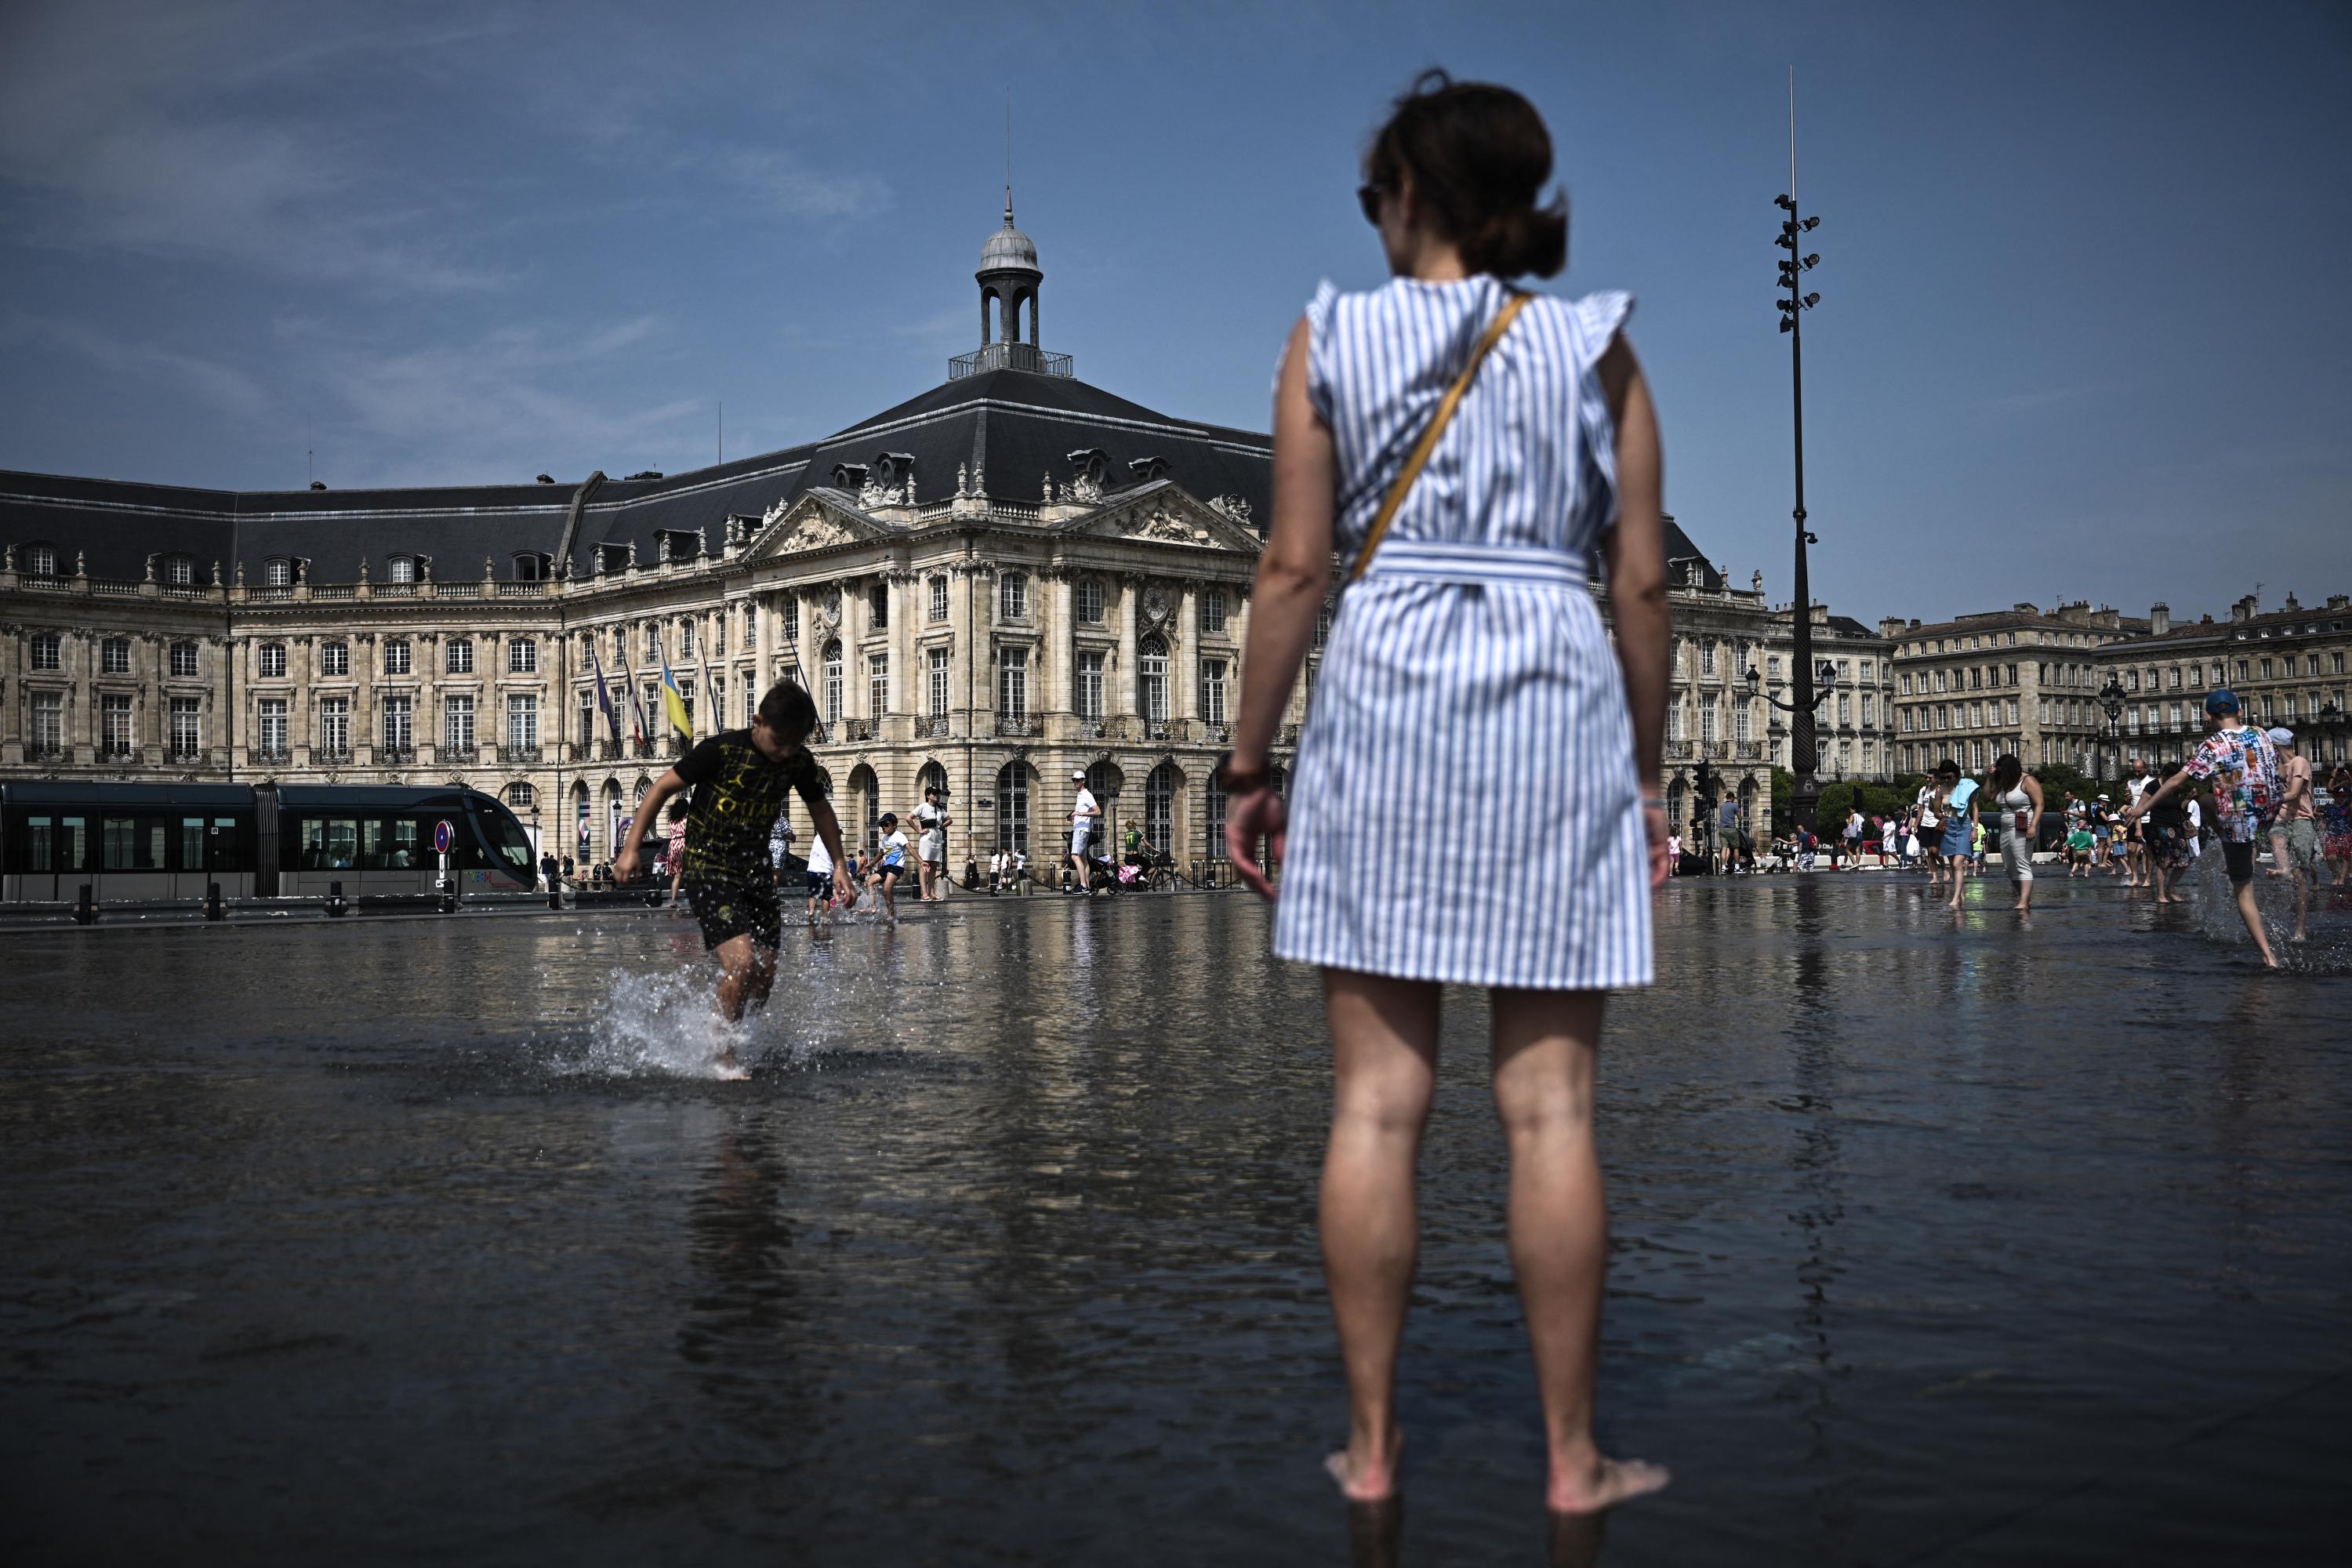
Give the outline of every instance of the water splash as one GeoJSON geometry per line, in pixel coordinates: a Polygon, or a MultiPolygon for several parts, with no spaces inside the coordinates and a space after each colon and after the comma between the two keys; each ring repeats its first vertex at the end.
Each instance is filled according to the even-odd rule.
{"type": "MultiPolygon", "coordinates": [[[[2323,882],[2310,891],[2309,938],[2301,943],[2289,940],[2295,925],[2292,879],[2268,876],[2269,861],[2258,858],[2253,884],[2256,904],[2271,947],[2284,970],[2315,974],[2352,974],[2352,926],[2347,926],[2341,912],[2352,905],[2347,888],[2323,882]]],[[[2240,950],[2249,963],[2258,962],[2228,879],[2218,844],[2209,843],[2183,880],[2190,894],[2200,935],[2217,944],[2240,950]]]]}

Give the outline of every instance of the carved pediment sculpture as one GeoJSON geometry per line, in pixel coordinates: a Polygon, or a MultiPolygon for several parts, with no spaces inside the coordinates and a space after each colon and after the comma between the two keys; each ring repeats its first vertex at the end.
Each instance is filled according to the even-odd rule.
{"type": "Polygon", "coordinates": [[[1190,544],[1203,543],[1197,531],[1163,510],[1155,509],[1147,518],[1130,531],[1134,537],[1190,544]]]}
{"type": "Polygon", "coordinates": [[[779,553],[815,550],[854,542],[860,536],[845,522],[812,510],[802,518],[791,531],[778,542],[779,553]]]}
{"type": "Polygon", "coordinates": [[[1227,494],[1214,498],[1209,504],[1213,510],[1234,523],[1244,528],[1252,527],[1252,506],[1247,500],[1238,495],[1227,494]]]}

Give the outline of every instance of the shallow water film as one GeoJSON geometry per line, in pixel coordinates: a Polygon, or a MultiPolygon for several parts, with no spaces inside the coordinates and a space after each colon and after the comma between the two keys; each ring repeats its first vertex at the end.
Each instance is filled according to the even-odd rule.
{"type": "Polygon", "coordinates": [[[1661,898],[1661,986],[1613,1005],[1602,1063],[1601,1138],[1614,1225],[1600,1394],[1604,1445],[1673,1466],[1675,1485],[1591,1528],[1556,1529],[1541,1510],[1541,1431],[1503,1239],[1504,1152],[1486,1090],[1483,1001],[1450,995],[1440,1095],[1423,1163],[1423,1251],[1400,1384],[1407,1442],[1402,1509],[1351,1516],[1318,1465],[1345,1433],[1342,1391],[1319,1273],[1313,1201],[1328,1081],[1315,977],[1266,958],[1267,914],[1245,896],[959,901],[888,928],[789,929],[775,1003],[740,1040],[751,1079],[715,1081],[706,970],[689,921],[646,912],[495,915],[0,934],[1,1553],[7,1561],[1440,1563],[2305,1562],[2342,1544],[2352,1297],[2352,982],[2330,972],[2352,912],[2323,910],[2303,973],[2258,974],[2226,924],[2127,900],[2120,887],[2044,878],[2028,926],[1991,882],[1955,918],[1907,876],[1672,883],[1661,898]]]}

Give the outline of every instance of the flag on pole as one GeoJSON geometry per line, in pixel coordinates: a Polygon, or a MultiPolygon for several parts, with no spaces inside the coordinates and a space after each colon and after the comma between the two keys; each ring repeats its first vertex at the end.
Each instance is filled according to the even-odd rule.
{"type": "Polygon", "coordinates": [[[725,728],[726,719],[720,688],[713,682],[707,655],[707,638],[698,642],[698,654],[704,700],[707,706],[708,726],[713,734],[725,728]]]}
{"type": "Polygon", "coordinates": [[[633,669],[624,650],[621,656],[623,659],[625,686],[635,743],[640,747],[644,746],[647,738],[647,715],[638,695],[637,685],[633,669]]]}
{"type": "Polygon", "coordinates": [[[682,733],[689,743],[693,741],[692,715],[686,703],[674,674],[667,664],[666,650],[661,653],[661,694],[666,714],[673,727],[682,733]]]}
{"type": "Polygon", "coordinates": [[[592,641],[591,648],[592,668],[594,675],[598,705],[606,721],[616,747],[620,740],[619,714],[609,689],[608,683],[601,668],[601,660],[592,641]]]}

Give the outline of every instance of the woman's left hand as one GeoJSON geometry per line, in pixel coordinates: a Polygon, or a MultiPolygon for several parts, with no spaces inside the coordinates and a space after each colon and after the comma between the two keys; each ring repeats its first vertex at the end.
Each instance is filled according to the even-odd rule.
{"type": "Polygon", "coordinates": [[[1227,853],[1244,883],[1271,903],[1276,897],[1276,889],[1256,863],[1259,839],[1265,839],[1271,861],[1280,862],[1286,847],[1286,806],[1282,797],[1270,787],[1262,786],[1244,795],[1232,796],[1227,803],[1227,853]]]}
{"type": "Polygon", "coordinates": [[[1668,878],[1670,867],[1667,816],[1664,806],[1645,805],[1643,810],[1645,827],[1648,836],[1651,887],[1654,891],[1662,887],[1668,878]]]}

